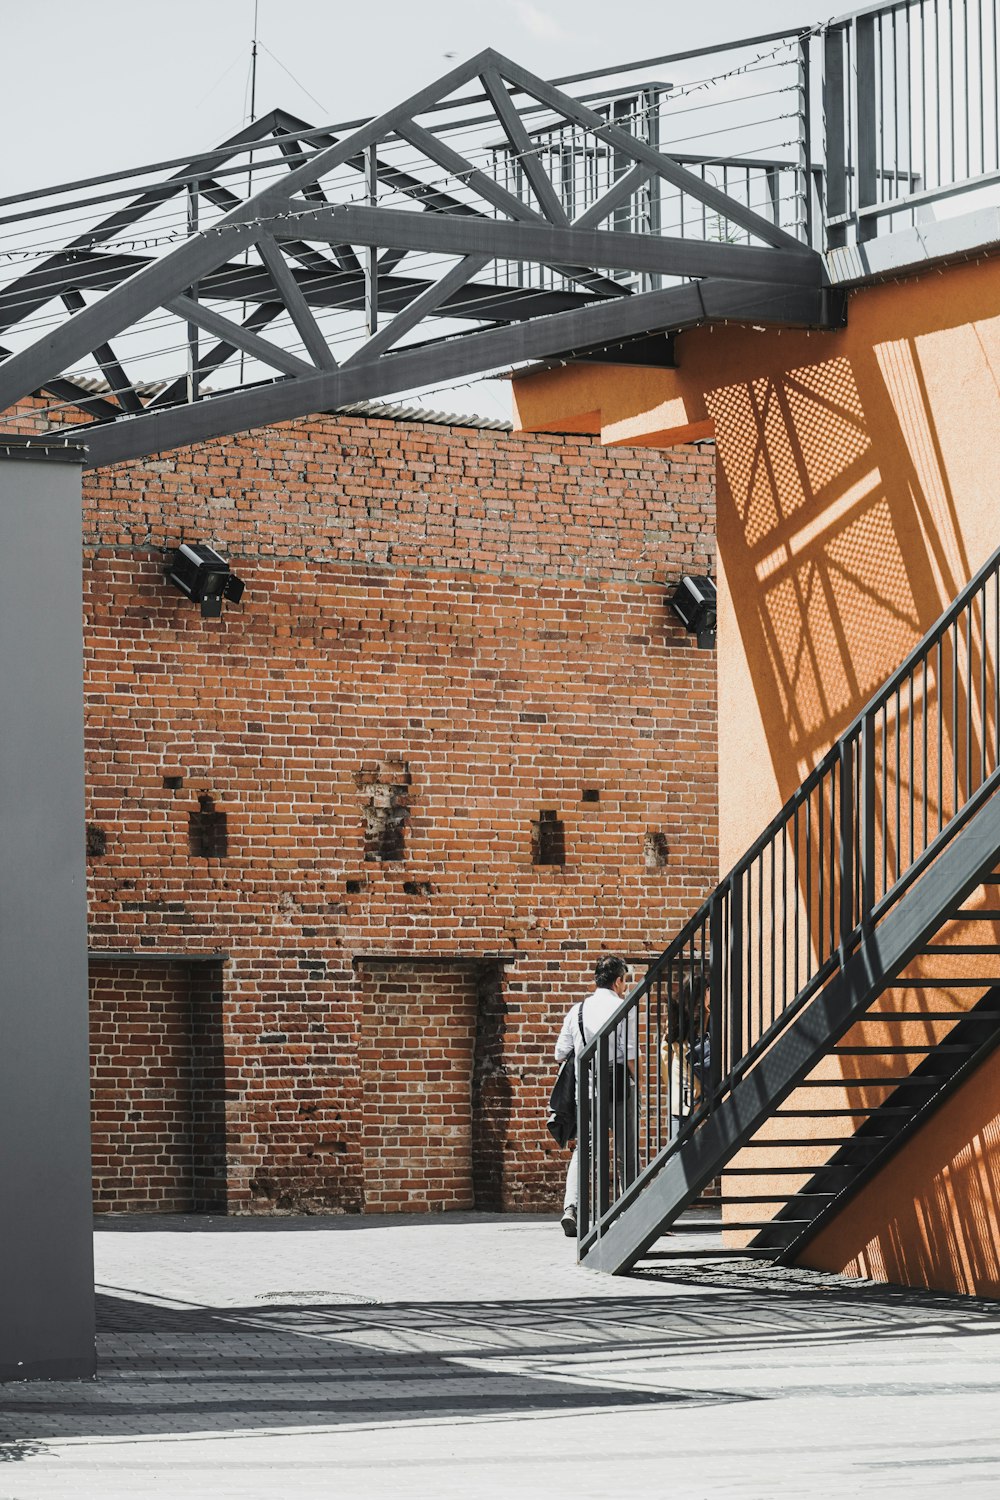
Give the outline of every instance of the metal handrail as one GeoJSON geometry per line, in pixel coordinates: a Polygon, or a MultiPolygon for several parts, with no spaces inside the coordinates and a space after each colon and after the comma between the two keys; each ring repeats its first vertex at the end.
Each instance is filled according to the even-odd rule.
{"type": "Polygon", "coordinates": [[[938,0],[895,0],[865,7],[827,23],[815,62],[822,54],[826,203],[821,249],[834,249],[917,223],[919,214],[935,202],[995,185],[1000,167],[1000,126],[995,103],[1000,82],[997,42],[1000,14],[996,0],[968,0],[960,6],[941,6],[938,0]]]}
{"type": "Polygon", "coordinates": [[[846,729],[579,1055],[580,1161],[579,1233],[581,1255],[734,1088],[911,884],[928,870],[948,843],[1000,784],[1000,549],[996,550],[846,729]],[[614,1062],[624,1050],[632,1056],[631,1078],[614,1062]]]}
{"type": "MultiPolygon", "coordinates": [[[[730,58],[779,42],[798,52],[801,78],[794,110],[804,151],[779,163],[788,173],[838,179],[844,202],[826,216],[814,241],[819,249],[843,244],[845,227],[862,240],[874,232],[873,218],[911,215],[916,208],[978,183],[988,183],[1000,165],[992,102],[998,93],[997,62],[991,44],[998,32],[997,0],[968,0],[968,7],[941,8],[938,0],[880,0],[813,27],[795,26],[559,76],[551,81],[585,103],[652,88],[666,96],[672,85],[652,83],[653,72],[697,60],[717,59],[721,70],[730,58]],[[890,184],[921,184],[920,205],[910,201],[914,193],[891,192],[890,184]],[[951,88],[951,71],[961,63],[964,88],[951,88]],[[821,146],[822,161],[812,160],[812,140],[821,146]],[[585,90],[580,86],[603,82],[604,88],[585,90]],[[823,129],[817,129],[821,96],[823,129]],[[965,89],[965,63],[971,64],[965,89]]],[[[39,202],[39,214],[51,212],[46,201],[89,188],[119,183],[121,197],[157,189],[159,172],[173,172],[175,189],[246,170],[245,154],[252,150],[257,167],[265,160],[260,142],[247,141],[186,157],[177,157],[0,197],[0,208],[39,202]]],[[[474,90],[434,104],[426,123],[431,132],[448,134],[492,122],[494,117],[467,113],[490,100],[474,90]]],[[[319,126],[305,126],[294,133],[302,158],[368,123],[368,115],[319,126]]],[[[111,191],[88,199],[61,202],[61,211],[118,197],[111,191]]],[[[546,109],[529,99],[516,105],[525,121],[546,109]]],[[[809,196],[804,179],[793,196],[803,201],[809,196]]],[[[275,166],[289,161],[275,154],[275,166]]]]}

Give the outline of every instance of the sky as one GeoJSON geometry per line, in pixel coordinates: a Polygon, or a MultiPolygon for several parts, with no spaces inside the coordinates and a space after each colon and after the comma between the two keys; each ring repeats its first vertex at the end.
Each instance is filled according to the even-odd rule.
{"type": "MultiPolygon", "coordinates": [[[[249,72],[255,0],[172,0],[163,4],[136,4],[134,0],[47,0],[43,6],[7,2],[4,19],[5,78],[0,102],[6,143],[0,195],[210,148],[242,126],[249,116],[249,72]]],[[[257,114],[279,106],[321,125],[379,113],[489,45],[547,78],[829,19],[819,0],[765,0],[753,8],[738,0],[711,0],[700,5],[664,0],[366,0],[258,0],[257,114]]]]}
{"type": "MultiPolygon", "coordinates": [[[[33,6],[8,2],[5,8],[5,81],[0,100],[5,142],[0,197],[209,149],[238,130],[250,119],[250,72],[256,0],[171,0],[163,4],[136,4],[134,0],[52,0],[33,6]]],[[[706,0],[701,5],[663,0],[425,0],[257,0],[256,115],[281,107],[317,126],[382,113],[485,47],[492,47],[543,77],[551,78],[828,20],[819,0],[765,0],[753,8],[738,0],[706,0]]],[[[507,395],[492,383],[480,402],[460,402],[494,417],[508,412],[507,395]]]]}

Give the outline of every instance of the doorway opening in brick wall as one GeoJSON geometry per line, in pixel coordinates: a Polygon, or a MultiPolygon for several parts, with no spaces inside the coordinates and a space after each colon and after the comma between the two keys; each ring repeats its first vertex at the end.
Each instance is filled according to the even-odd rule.
{"type": "Polygon", "coordinates": [[[217,1212],[226,1210],[226,1166],[222,1024],[222,961],[192,961],[176,957],[91,954],[90,999],[93,1193],[95,1212],[217,1212]]]}
{"type": "Polygon", "coordinates": [[[504,1148],[506,1144],[511,1092],[503,1059],[503,963],[495,958],[458,959],[401,957],[357,959],[361,997],[359,1052],[362,1092],[361,1131],[364,1207],[366,1213],[406,1213],[501,1207],[504,1148]]]}

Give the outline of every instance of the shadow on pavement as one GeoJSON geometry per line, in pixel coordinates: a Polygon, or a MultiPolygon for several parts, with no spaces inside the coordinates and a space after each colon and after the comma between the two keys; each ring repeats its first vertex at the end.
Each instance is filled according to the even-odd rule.
{"type": "MultiPolygon", "coordinates": [[[[794,1351],[818,1351],[876,1340],[997,1333],[998,1305],[848,1283],[832,1278],[818,1286],[813,1275],[707,1262],[662,1273],[664,1296],[531,1301],[366,1303],[334,1299],[232,1309],[168,1306],[105,1295],[98,1296],[100,1375],[96,1382],[6,1385],[0,1460],[31,1456],[45,1440],[198,1434],[538,1415],[656,1406],[671,1407],[782,1399],[795,1394],[794,1351]],[[781,1381],[755,1389],[754,1373],[781,1369],[781,1381]]],[[[841,1379],[832,1395],[865,1393],[863,1360],[846,1386],[841,1379]]],[[[933,1373],[922,1366],[900,1378],[922,1386],[933,1373]]]]}
{"type": "Polygon", "coordinates": [[[43,1439],[205,1433],[465,1417],[536,1414],[656,1405],[704,1404],[745,1399],[734,1393],[644,1389],[587,1375],[586,1364],[618,1358],[623,1338],[643,1346],[660,1342],[658,1332],[636,1316],[647,1304],[608,1301],[441,1304],[329,1304],[214,1309],[169,1307],[98,1294],[98,1381],[5,1385],[0,1457],[15,1459],[43,1439]]]}

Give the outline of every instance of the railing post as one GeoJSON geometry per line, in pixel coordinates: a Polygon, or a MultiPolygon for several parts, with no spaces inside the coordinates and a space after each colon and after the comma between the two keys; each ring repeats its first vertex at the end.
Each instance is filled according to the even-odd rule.
{"type": "Polygon", "coordinates": [[[798,81],[798,100],[800,113],[799,164],[799,188],[803,211],[802,238],[807,245],[813,246],[811,135],[810,41],[808,36],[799,42],[798,81]]]}
{"type": "MultiPolygon", "coordinates": [[[[200,399],[200,391],[199,350],[200,328],[189,321],[187,325],[187,400],[192,403],[200,399]]],[[[199,196],[201,183],[191,183],[187,191],[187,224],[188,234],[191,238],[198,233],[199,223],[199,196]]],[[[186,291],[189,299],[195,303],[198,299],[198,286],[193,286],[186,291]]]]}
{"type": "MultiPolygon", "coordinates": [[[[660,90],[653,88],[648,88],[643,91],[645,122],[645,141],[656,151],[660,151],[660,127],[659,110],[660,90]]],[[[645,191],[647,195],[647,228],[650,235],[655,236],[660,234],[662,226],[662,213],[661,209],[664,184],[658,174],[653,174],[648,181],[645,191]]],[[[649,290],[660,290],[663,285],[663,277],[659,272],[646,277],[649,290]]]]}
{"type": "MultiPolygon", "coordinates": [[[[365,248],[364,273],[365,297],[365,324],[367,337],[372,337],[379,327],[378,246],[370,245],[365,248]]],[[[377,146],[371,144],[364,153],[365,167],[365,180],[367,203],[377,207],[379,190],[377,146]]]]}
{"type": "MultiPolygon", "coordinates": [[[[848,213],[848,174],[845,96],[846,79],[844,54],[846,35],[844,28],[829,28],[824,34],[824,66],[823,89],[825,184],[824,198],[826,218],[836,218],[848,213]]],[[[824,242],[817,247],[821,250],[846,245],[846,225],[842,223],[826,229],[824,242]]]]}
{"type": "Polygon", "coordinates": [[[577,1135],[578,1157],[578,1235],[581,1239],[590,1231],[591,1223],[592,1146],[593,1142],[591,1111],[591,1086],[592,1068],[577,1059],[577,1094],[578,1128],[577,1135]]]}
{"type": "Polygon", "coordinates": [[[605,1037],[599,1033],[597,1049],[594,1056],[596,1077],[596,1119],[592,1120],[591,1148],[597,1162],[597,1198],[595,1218],[599,1224],[608,1211],[611,1201],[610,1192],[609,1149],[610,1145],[608,1044],[605,1037]]]}
{"type": "Polygon", "coordinates": [[[875,713],[870,709],[863,717],[860,747],[861,760],[860,773],[861,799],[860,823],[861,835],[861,907],[859,918],[862,929],[870,927],[871,915],[875,902],[875,863],[876,797],[875,755],[875,713]]]}
{"type": "Polygon", "coordinates": [[[717,1096],[722,1075],[723,998],[723,892],[717,889],[711,901],[709,916],[709,1032],[710,1054],[710,1097],[713,1101],[717,1096]]]}
{"type": "Polygon", "coordinates": [[[730,880],[730,909],[728,966],[730,1071],[736,1067],[743,1055],[744,1045],[742,1025],[743,1003],[743,874],[737,871],[730,880]]]}
{"type": "Polygon", "coordinates": [[[847,737],[841,744],[839,762],[840,788],[840,808],[838,857],[840,888],[840,936],[839,947],[843,963],[848,942],[855,927],[855,809],[854,786],[855,752],[854,741],[847,737]]]}
{"type": "MultiPolygon", "coordinates": [[[[878,203],[877,150],[879,124],[877,111],[876,80],[875,16],[868,15],[855,18],[856,61],[857,192],[857,209],[872,206],[878,203]]],[[[878,228],[877,219],[857,214],[857,238],[861,242],[875,237],[878,228]]]]}

